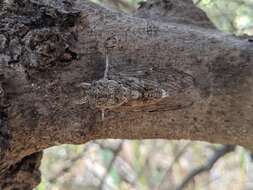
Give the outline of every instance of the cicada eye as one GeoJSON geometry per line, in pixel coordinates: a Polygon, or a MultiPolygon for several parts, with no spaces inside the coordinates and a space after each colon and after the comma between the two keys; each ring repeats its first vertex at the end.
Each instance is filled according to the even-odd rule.
{"type": "Polygon", "coordinates": [[[141,96],[142,98],[142,94],[139,92],[135,90],[134,90],[130,92],[131,96],[130,94],[131,98],[136,99],[140,98],[141,96]]]}

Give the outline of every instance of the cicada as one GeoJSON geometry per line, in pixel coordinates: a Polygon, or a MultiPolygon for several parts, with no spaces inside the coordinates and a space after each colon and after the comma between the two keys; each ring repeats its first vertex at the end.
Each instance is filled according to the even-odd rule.
{"type": "Polygon", "coordinates": [[[146,111],[150,112],[161,111],[166,111],[180,109],[187,107],[193,104],[193,102],[189,95],[189,90],[193,85],[193,80],[191,76],[175,70],[166,72],[156,71],[152,69],[145,70],[143,69],[136,71],[130,70],[108,75],[108,78],[101,79],[92,83],[84,83],[83,86],[86,90],[85,102],[89,104],[90,107],[102,110],[111,110],[123,112],[136,111],[146,111]]]}

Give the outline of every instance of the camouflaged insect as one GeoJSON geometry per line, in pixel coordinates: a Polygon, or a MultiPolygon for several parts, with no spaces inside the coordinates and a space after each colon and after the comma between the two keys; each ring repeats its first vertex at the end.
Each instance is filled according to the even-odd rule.
{"type": "Polygon", "coordinates": [[[91,108],[96,108],[102,110],[107,110],[120,109],[120,107],[138,107],[138,103],[139,101],[139,106],[143,106],[148,104],[156,102],[168,96],[167,92],[165,90],[158,88],[152,88],[148,89],[141,86],[146,85],[144,81],[140,84],[135,83],[135,88],[134,85],[127,84],[123,85],[123,83],[108,79],[101,79],[92,83],[82,83],[82,87],[84,88],[86,93],[86,97],[78,104],[88,103],[91,108]]]}
{"type": "Polygon", "coordinates": [[[120,83],[114,80],[106,79],[101,79],[92,83],[83,83],[82,86],[86,91],[87,96],[85,98],[83,103],[88,103],[91,107],[101,109],[113,109],[118,107],[131,100],[140,98],[143,95],[137,91],[133,91],[125,87],[120,83]]]}

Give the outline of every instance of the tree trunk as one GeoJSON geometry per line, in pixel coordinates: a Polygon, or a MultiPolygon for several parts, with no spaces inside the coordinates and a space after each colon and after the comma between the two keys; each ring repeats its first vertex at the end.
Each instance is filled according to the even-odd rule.
{"type": "Polygon", "coordinates": [[[40,182],[40,174],[38,169],[43,149],[56,145],[68,143],[75,144],[82,144],[90,140],[109,138],[139,139],[154,138],[199,140],[227,144],[239,144],[252,150],[253,120],[251,114],[253,110],[253,43],[248,40],[226,35],[216,30],[203,12],[193,6],[191,0],[155,0],[143,3],[135,17],[112,11],[86,1],[50,0],[14,0],[10,1],[0,0],[0,151],[0,189],[32,189],[40,182]]]}

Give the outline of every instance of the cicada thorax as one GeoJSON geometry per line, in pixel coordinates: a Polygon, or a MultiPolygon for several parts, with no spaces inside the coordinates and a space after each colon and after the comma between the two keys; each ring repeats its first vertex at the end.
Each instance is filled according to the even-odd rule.
{"type": "Polygon", "coordinates": [[[100,109],[113,109],[125,103],[127,100],[128,89],[124,87],[121,83],[113,80],[107,79],[100,79],[100,80],[93,82],[89,88],[87,92],[88,101],[91,106],[100,109]]]}

